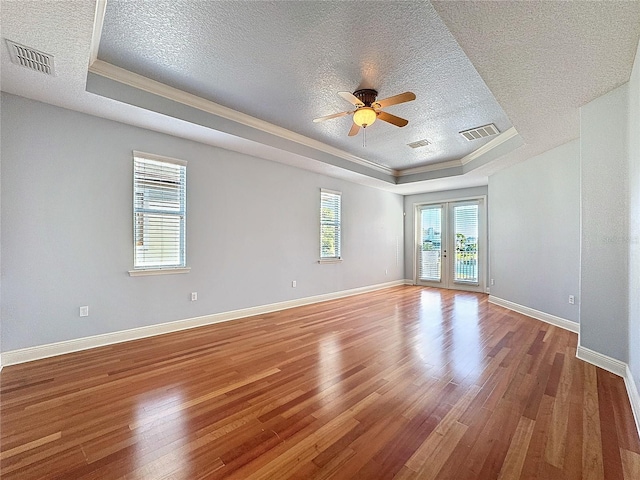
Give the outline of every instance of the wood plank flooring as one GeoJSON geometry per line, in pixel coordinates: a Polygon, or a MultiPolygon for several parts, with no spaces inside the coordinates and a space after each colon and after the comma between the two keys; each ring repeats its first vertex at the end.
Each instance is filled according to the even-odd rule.
{"type": "Polygon", "coordinates": [[[581,479],[640,480],[640,444],[622,379],[575,358],[577,335],[488,303],[486,295],[408,286],[400,287],[9,367],[0,373],[0,472],[3,479],[142,479],[146,480],[241,479],[581,479]]]}

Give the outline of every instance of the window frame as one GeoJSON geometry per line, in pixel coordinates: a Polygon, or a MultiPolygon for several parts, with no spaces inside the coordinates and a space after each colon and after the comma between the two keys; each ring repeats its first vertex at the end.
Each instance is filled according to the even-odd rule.
{"type": "Polygon", "coordinates": [[[342,192],[338,191],[321,188],[319,216],[320,216],[319,223],[320,230],[319,235],[320,245],[319,252],[320,254],[319,263],[337,263],[342,262],[342,192]],[[325,255],[323,251],[323,226],[333,226],[337,232],[337,251],[335,255],[331,256],[325,255]],[[332,196],[337,198],[337,205],[338,203],[337,213],[331,221],[325,221],[322,212],[325,200],[324,196],[332,196]]]}
{"type": "Polygon", "coordinates": [[[191,270],[187,265],[186,245],[187,201],[187,161],[133,150],[133,269],[128,272],[130,276],[173,274],[187,273],[191,270]],[[137,248],[137,230],[140,226],[137,221],[140,214],[153,213],[157,215],[163,215],[171,217],[179,217],[179,254],[179,263],[167,265],[159,263],[152,265],[139,265],[139,260],[137,248]],[[177,195],[178,199],[178,210],[174,212],[161,209],[140,208],[137,204],[136,190],[141,188],[138,182],[138,166],[139,162],[145,162],[149,165],[158,163],[176,165],[182,168],[175,178],[180,178],[177,195]]]}

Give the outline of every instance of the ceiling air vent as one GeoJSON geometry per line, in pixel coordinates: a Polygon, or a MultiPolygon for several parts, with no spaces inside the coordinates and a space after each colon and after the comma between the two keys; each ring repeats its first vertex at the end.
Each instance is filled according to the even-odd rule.
{"type": "Polygon", "coordinates": [[[54,75],[54,69],[53,56],[16,43],[9,40],[7,40],[10,56],[13,63],[48,75],[54,75]]]}
{"type": "Polygon", "coordinates": [[[470,141],[487,137],[495,135],[500,133],[496,126],[493,124],[486,125],[463,131],[459,132],[462,135],[468,140],[470,141]]]}
{"type": "Polygon", "coordinates": [[[430,144],[430,143],[428,140],[424,139],[422,140],[417,141],[407,144],[408,146],[414,149],[426,146],[430,144]]]}

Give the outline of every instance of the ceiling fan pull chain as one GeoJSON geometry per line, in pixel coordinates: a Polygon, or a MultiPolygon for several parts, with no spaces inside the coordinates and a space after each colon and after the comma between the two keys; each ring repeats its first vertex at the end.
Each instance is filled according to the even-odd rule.
{"type": "Polygon", "coordinates": [[[363,127],[363,148],[366,148],[366,127],[363,127]]]}

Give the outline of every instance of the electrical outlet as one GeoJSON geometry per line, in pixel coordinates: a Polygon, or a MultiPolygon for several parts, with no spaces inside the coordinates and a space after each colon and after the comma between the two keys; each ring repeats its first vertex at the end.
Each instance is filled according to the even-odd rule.
{"type": "Polygon", "coordinates": [[[490,281],[491,286],[494,286],[495,285],[495,281],[496,280],[492,279],[490,281]]]}
{"type": "Polygon", "coordinates": [[[89,316],[89,307],[87,306],[81,306],[79,310],[79,316],[81,317],[85,317],[89,316]]]}
{"type": "Polygon", "coordinates": [[[192,292],[191,295],[191,301],[197,301],[198,297],[197,296],[197,292],[192,292]]]}
{"type": "Polygon", "coordinates": [[[385,275],[388,275],[388,269],[385,269],[385,275]]]}
{"type": "Polygon", "coordinates": [[[569,304],[575,304],[575,299],[574,295],[569,295],[568,300],[569,304]]]}
{"type": "Polygon", "coordinates": [[[297,283],[294,279],[292,282],[292,288],[296,288],[297,287],[297,283]]]}

